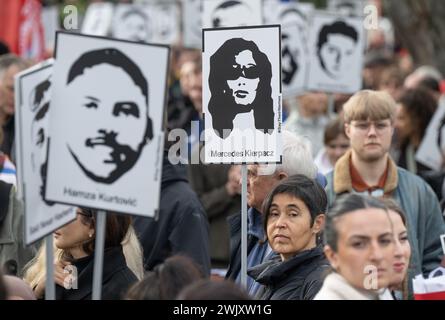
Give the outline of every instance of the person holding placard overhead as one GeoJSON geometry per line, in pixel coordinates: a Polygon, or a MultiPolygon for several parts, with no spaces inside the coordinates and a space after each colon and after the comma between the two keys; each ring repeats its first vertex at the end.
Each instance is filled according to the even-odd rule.
{"type": "MultiPolygon", "coordinates": [[[[54,232],[55,258],[54,279],[56,283],[56,300],[90,300],[92,296],[92,291],[96,228],[96,210],[84,208],[78,208],[77,219],[54,232]]],[[[102,300],[114,300],[121,299],[129,287],[139,279],[127,265],[128,261],[124,255],[122,243],[125,239],[131,224],[131,217],[122,215],[108,214],[106,219],[105,234],[103,274],[102,287],[102,300]]],[[[40,254],[29,264],[24,279],[31,285],[37,298],[43,298],[45,289],[45,271],[44,250],[41,249],[40,254]]],[[[142,256],[139,256],[140,264],[142,264],[142,256]]]]}

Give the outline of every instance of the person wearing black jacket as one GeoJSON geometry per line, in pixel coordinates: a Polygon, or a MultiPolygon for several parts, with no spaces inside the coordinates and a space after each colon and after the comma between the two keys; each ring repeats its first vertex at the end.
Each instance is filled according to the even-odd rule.
{"type": "Polygon", "coordinates": [[[134,217],[133,224],[143,249],[144,255],[144,266],[146,270],[153,270],[156,265],[164,262],[166,258],[176,254],[182,254],[190,257],[201,267],[203,274],[210,275],[209,232],[209,227],[206,215],[202,206],[197,196],[190,186],[187,179],[187,170],[185,166],[181,164],[173,165],[169,162],[167,150],[165,151],[163,162],[161,188],[160,210],[157,219],[141,217],[134,217]]]}
{"type": "MultiPolygon", "coordinates": [[[[54,278],[56,285],[56,300],[92,300],[92,292],[96,228],[96,210],[85,208],[77,208],[77,219],[54,232],[55,258],[54,278]]],[[[101,291],[101,300],[117,300],[122,299],[130,286],[137,281],[137,277],[129,268],[121,245],[127,234],[131,224],[131,217],[124,215],[119,215],[112,213],[107,213],[105,230],[104,257],[101,291]]],[[[25,280],[29,283],[38,299],[44,298],[46,271],[44,267],[45,263],[41,261],[44,257],[43,248],[29,266],[25,274],[25,280]]]]}
{"type": "Polygon", "coordinates": [[[274,259],[248,269],[248,274],[256,281],[263,285],[259,290],[256,298],[264,300],[311,300],[319,291],[323,283],[322,278],[324,273],[329,267],[329,263],[324,255],[322,246],[319,242],[318,236],[323,227],[327,205],[327,199],[325,191],[317,182],[302,175],[296,175],[288,178],[279,183],[271,192],[264,202],[263,211],[265,215],[263,227],[269,244],[273,251],[281,256],[274,259]]]}

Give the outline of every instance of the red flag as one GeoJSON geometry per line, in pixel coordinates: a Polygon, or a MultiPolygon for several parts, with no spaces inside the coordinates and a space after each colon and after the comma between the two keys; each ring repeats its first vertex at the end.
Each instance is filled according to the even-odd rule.
{"type": "Polygon", "coordinates": [[[41,4],[39,0],[2,0],[2,4],[0,8],[0,38],[7,43],[11,51],[19,55],[24,58],[32,59],[37,61],[44,60],[44,55],[45,47],[43,27],[41,21],[41,4]]]}

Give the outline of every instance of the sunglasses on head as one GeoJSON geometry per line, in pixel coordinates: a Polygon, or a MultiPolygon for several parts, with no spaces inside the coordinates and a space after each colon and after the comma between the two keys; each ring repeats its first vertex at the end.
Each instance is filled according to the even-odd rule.
{"type": "Polygon", "coordinates": [[[93,210],[86,208],[79,208],[77,211],[77,213],[83,216],[91,218],[94,216],[93,211],[93,210]]]}

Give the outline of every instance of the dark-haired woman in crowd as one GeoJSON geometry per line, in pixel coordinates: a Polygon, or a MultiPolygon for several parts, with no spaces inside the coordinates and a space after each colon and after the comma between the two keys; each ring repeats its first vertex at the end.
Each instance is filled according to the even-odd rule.
{"type": "Polygon", "coordinates": [[[296,175],[288,178],[279,183],[270,193],[263,204],[264,222],[264,230],[270,246],[279,256],[278,258],[264,263],[249,269],[247,273],[264,287],[259,290],[257,298],[265,300],[311,300],[322,286],[322,275],[328,268],[329,264],[324,255],[322,245],[318,243],[318,236],[323,228],[327,203],[325,191],[317,182],[302,175],[296,175]]]}

